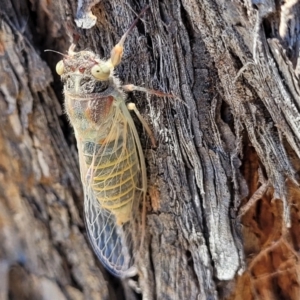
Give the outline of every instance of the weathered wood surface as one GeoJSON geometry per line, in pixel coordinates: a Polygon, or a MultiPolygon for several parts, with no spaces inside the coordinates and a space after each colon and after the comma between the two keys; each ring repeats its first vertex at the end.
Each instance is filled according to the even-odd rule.
{"type": "MultiPolygon", "coordinates": [[[[299,222],[299,171],[300,167],[299,92],[299,1],[268,1],[174,0],[170,1],[150,1],[150,8],[127,39],[123,61],[116,71],[123,82],[157,89],[178,95],[182,101],[157,98],[138,93],[129,96],[151,125],[158,141],[158,148],[153,150],[145,133],[139,128],[148,166],[148,183],[146,239],[137,264],[139,271],[138,285],[145,299],[296,299],[300,293],[298,276],[299,222]],[[248,202],[253,204],[247,206],[239,212],[239,208],[248,202]]],[[[131,281],[120,282],[114,279],[100,266],[89,247],[83,221],[83,199],[74,136],[63,112],[61,85],[53,69],[60,55],[42,52],[48,48],[66,53],[74,29],[80,34],[77,50],[89,48],[105,58],[139,11],[145,6],[145,2],[101,1],[82,1],[79,6],[73,1],[23,1],[5,0],[0,12],[0,66],[1,70],[0,87],[0,239],[0,283],[1,299],[129,299],[135,298],[131,281]],[[92,27],[88,29],[75,28],[75,18],[77,26],[92,27]]]]}

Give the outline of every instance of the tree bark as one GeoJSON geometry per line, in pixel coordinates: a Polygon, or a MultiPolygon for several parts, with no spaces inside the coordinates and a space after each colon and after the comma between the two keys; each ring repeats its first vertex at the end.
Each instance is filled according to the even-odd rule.
{"type": "Polygon", "coordinates": [[[1,75],[0,84],[0,279],[0,299],[137,299],[142,295],[143,299],[298,299],[300,294],[298,274],[299,224],[299,192],[300,148],[299,111],[300,107],[299,68],[299,1],[251,1],[193,0],[149,1],[150,6],[126,41],[123,59],[116,72],[122,81],[173,94],[174,98],[158,98],[138,92],[130,93],[129,100],[135,103],[152,128],[159,145],[153,150],[148,137],[136,122],[146,158],[148,180],[147,209],[144,244],[137,256],[138,277],[132,279],[118,280],[106,272],[94,255],[88,241],[83,220],[83,199],[75,137],[64,113],[62,87],[54,67],[61,58],[57,54],[43,51],[48,48],[65,54],[75,34],[80,36],[75,50],[89,49],[108,59],[111,50],[146,3],[139,1],[125,3],[121,0],[101,1],[25,1],[5,0],[1,9],[0,60],[1,75]]]}

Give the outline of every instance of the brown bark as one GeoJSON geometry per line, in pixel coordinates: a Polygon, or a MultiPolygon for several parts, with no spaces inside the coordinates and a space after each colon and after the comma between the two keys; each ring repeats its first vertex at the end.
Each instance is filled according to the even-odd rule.
{"type": "Polygon", "coordinates": [[[181,99],[162,99],[136,92],[128,96],[135,103],[151,126],[158,141],[157,149],[152,149],[148,138],[139,126],[139,131],[146,158],[148,177],[147,216],[144,245],[137,262],[139,272],[138,281],[113,279],[100,265],[89,246],[83,220],[83,198],[74,136],[63,112],[62,87],[54,71],[56,62],[61,58],[55,53],[43,53],[44,48],[66,53],[75,29],[80,36],[76,50],[89,49],[106,58],[112,49],[136,15],[146,4],[140,1],[126,4],[121,0],[101,1],[83,1],[80,7],[73,1],[23,1],[5,0],[1,9],[0,60],[1,75],[0,94],[0,239],[0,299],[135,299],[140,289],[144,299],[298,299],[300,294],[298,274],[299,222],[298,208],[299,202],[300,139],[299,120],[299,6],[298,1],[228,1],[214,0],[150,1],[150,7],[127,39],[123,60],[116,72],[123,82],[174,93],[181,99]],[[75,28],[75,19],[78,26],[91,28],[75,28]]]}

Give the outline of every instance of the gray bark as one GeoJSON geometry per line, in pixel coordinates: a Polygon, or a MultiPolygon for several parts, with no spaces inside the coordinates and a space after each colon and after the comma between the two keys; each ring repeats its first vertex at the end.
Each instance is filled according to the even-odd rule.
{"type": "Polygon", "coordinates": [[[299,289],[298,269],[299,227],[298,223],[300,152],[299,108],[299,1],[249,1],[193,0],[149,1],[150,7],[127,39],[123,59],[116,72],[122,81],[177,95],[173,98],[159,98],[136,92],[129,95],[129,100],[134,102],[150,125],[158,142],[157,149],[151,149],[149,138],[138,125],[147,165],[148,179],[147,211],[144,244],[137,256],[138,279],[118,281],[108,274],[94,256],[87,239],[83,218],[83,200],[75,138],[64,114],[62,88],[55,70],[55,63],[61,59],[57,54],[42,52],[48,48],[66,53],[75,32],[80,36],[76,50],[89,49],[106,58],[139,11],[147,4],[140,1],[125,3],[121,0],[101,1],[23,1],[5,0],[1,9],[0,60],[1,77],[0,92],[0,236],[1,240],[0,253],[0,299],[134,299],[141,292],[144,299],[298,299],[299,289]]]}

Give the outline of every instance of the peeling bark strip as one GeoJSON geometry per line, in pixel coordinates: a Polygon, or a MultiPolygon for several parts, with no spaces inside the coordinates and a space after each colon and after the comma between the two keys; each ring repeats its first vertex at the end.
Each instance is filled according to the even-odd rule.
{"type": "Polygon", "coordinates": [[[76,25],[84,29],[89,29],[95,25],[97,21],[97,17],[93,14],[91,10],[93,6],[100,2],[100,0],[79,0],[77,5],[77,9],[75,21],[76,25]]]}
{"type": "Polygon", "coordinates": [[[42,54],[45,48],[65,52],[69,45],[66,23],[86,27],[96,24],[88,30],[80,29],[79,49],[89,49],[103,57],[109,57],[110,50],[128,27],[135,14],[147,4],[137,1],[126,4],[122,0],[83,1],[4,1],[0,16],[0,114],[0,262],[2,299],[47,299],[49,289],[56,299],[122,299],[135,299],[134,291],[140,291],[145,299],[298,299],[300,294],[298,273],[299,265],[299,174],[300,169],[299,86],[299,1],[259,1],[181,0],[149,1],[150,10],[130,36],[125,49],[123,63],[117,70],[122,81],[179,95],[189,109],[179,101],[162,100],[136,92],[130,97],[153,128],[159,146],[154,151],[140,128],[148,175],[147,216],[144,247],[140,257],[138,284],[129,280],[123,283],[123,291],[113,287],[116,283],[98,265],[87,242],[82,217],[83,206],[74,136],[63,115],[61,105],[55,96],[61,94],[61,89],[45,61],[51,65],[51,71],[59,59],[56,54],[42,54]],[[240,206],[248,207],[240,223],[237,216],[240,206]],[[259,171],[270,185],[265,191],[259,171]],[[247,206],[247,200],[256,202],[247,206]]]}

